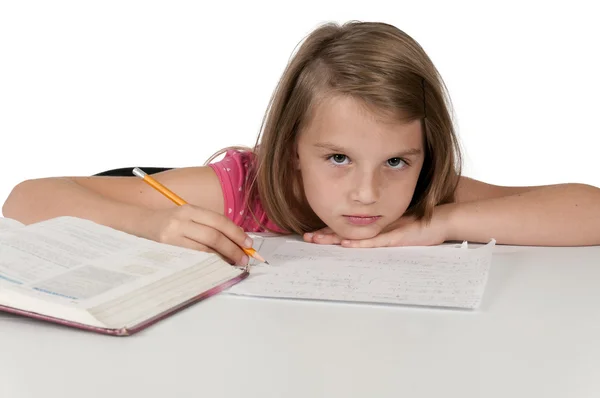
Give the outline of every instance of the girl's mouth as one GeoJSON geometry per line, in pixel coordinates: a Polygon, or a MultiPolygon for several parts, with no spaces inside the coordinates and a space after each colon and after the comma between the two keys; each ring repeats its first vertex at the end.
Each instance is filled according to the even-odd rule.
{"type": "Polygon", "coordinates": [[[350,223],[354,225],[368,225],[373,223],[377,221],[381,216],[356,215],[355,215],[344,215],[344,218],[350,223]]]}

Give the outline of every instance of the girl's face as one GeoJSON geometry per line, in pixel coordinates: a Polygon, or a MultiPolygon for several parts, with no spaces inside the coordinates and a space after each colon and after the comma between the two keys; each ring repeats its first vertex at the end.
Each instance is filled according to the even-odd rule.
{"type": "Polygon", "coordinates": [[[404,124],[380,119],[357,100],[347,97],[334,97],[324,101],[315,109],[314,118],[299,135],[297,142],[297,166],[302,176],[304,191],[309,204],[320,219],[342,238],[363,239],[375,236],[388,225],[402,216],[410,204],[423,163],[424,156],[423,139],[420,120],[404,124]]]}

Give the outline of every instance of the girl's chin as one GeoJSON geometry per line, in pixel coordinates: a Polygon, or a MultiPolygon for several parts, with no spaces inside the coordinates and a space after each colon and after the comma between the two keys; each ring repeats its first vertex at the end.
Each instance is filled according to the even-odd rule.
{"type": "Polygon", "coordinates": [[[374,225],[366,227],[351,227],[345,226],[337,229],[331,228],[341,239],[357,240],[362,239],[368,239],[372,238],[376,236],[381,232],[381,227],[374,225]]]}

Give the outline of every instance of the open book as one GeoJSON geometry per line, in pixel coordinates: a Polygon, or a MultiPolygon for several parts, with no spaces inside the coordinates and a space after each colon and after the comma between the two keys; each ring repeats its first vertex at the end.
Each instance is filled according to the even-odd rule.
{"type": "Polygon", "coordinates": [[[0,218],[0,310],[79,328],[114,335],[130,335],[191,304],[226,289],[244,279],[249,273],[245,270],[232,266],[217,255],[147,240],[87,220],[71,217],[60,217],[26,226],[12,219],[0,218]]]}
{"type": "Polygon", "coordinates": [[[233,267],[216,255],[142,239],[86,220],[70,217],[61,217],[26,226],[14,220],[0,217],[0,310],[108,334],[127,335],[134,333],[192,303],[220,292],[233,295],[273,298],[352,302],[474,309],[481,304],[486,285],[495,241],[474,249],[468,248],[467,244],[426,247],[407,247],[356,249],[310,244],[290,236],[274,237],[255,235],[254,246],[271,264],[253,264],[250,277],[246,270],[233,267]]]}

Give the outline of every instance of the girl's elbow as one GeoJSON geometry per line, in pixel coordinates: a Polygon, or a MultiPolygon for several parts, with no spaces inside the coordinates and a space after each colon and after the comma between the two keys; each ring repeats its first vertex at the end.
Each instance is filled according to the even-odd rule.
{"type": "Polygon", "coordinates": [[[29,198],[35,198],[40,199],[44,196],[40,193],[42,186],[41,188],[40,180],[34,179],[26,180],[19,183],[11,190],[2,207],[2,215],[7,218],[11,218],[27,224],[28,214],[33,210],[29,208],[30,201],[29,198]]]}
{"type": "Polygon", "coordinates": [[[18,199],[23,197],[23,191],[25,191],[30,183],[30,180],[26,180],[14,186],[3,204],[2,209],[2,215],[7,218],[17,219],[20,212],[19,209],[19,202],[22,201],[18,199]]]}

